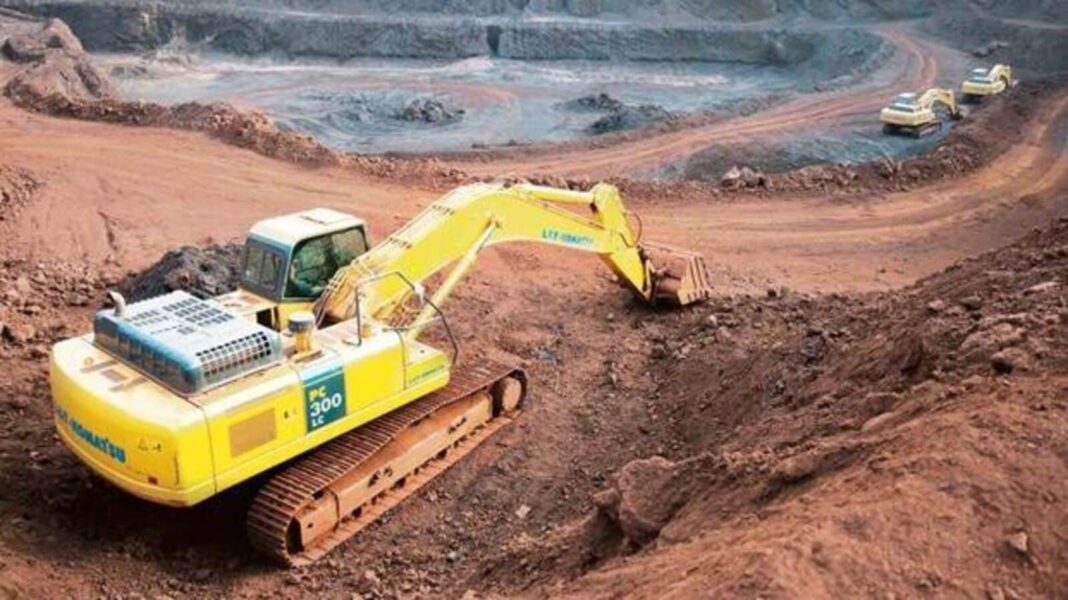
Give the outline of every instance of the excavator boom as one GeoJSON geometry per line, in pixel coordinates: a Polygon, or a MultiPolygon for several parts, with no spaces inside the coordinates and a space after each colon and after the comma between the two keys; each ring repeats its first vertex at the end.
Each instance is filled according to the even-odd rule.
{"type": "Polygon", "coordinates": [[[440,199],[379,245],[338,270],[315,307],[320,320],[337,322],[363,315],[385,321],[412,293],[410,282],[422,282],[468,255],[473,258],[460,266],[460,274],[483,247],[506,242],[537,242],[597,254],[634,293],[649,304],[661,302],[682,306],[710,297],[711,290],[702,256],[640,241],[640,231],[633,228],[615,187],[601,183],[586,193],[531,185],[504,186],[493,184],[476,184],[460,187],[440,199]],[[585,216],[565,207],[569,205],[588,209],[585,216]]]}
{"type": "MultiPolygon", "coordinates": [[[[538,242],[597,254],[635,294],[648,303],[690,304],[709,297],[711,290],[703,259],[696,254],[640,242],[640,230],[632,228],[616,188],[602,184],[585,193],[529,185],[476,184],[458,188],[437,201],[379,245],[337,271],[315,306],[318,323],[355,323],[361,339],[388,331],[399,332],[407,346],[417,346],[423,329],[441,313],[441,307],[486,246],[507,242],[538,242]],[[422,284],[439,273],[446,273],[429,300],[422,284]],[[415,294],[421,309],[412,317],[402,309],[415,294]],[[568,205],[587,208],[587,215],[567,209],[568,205]]],[[[460,458],[517,414],[525,398],[526,376],[519,369],[484,363],[456,367],[449,385],[342,436],[275,475],[258,495],[249,514],[248,527],[253,545],[286,565],[302,565],[314,560],[346,540],[460,458]]]]}

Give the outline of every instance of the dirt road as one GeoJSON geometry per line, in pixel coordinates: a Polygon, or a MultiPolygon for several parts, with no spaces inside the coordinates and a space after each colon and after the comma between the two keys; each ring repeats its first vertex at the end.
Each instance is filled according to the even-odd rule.
{"type": "MultiPolygon", "coordinates": [[[[12,166],[25,168],[45,182],[37,200],[10,229],[9,251],[44,258],[97,262],[112,261],[126,268],[141,268],[172,247],[239,238],[251,223],[263,216],[320,205],[351,211],[369,218],[374,232],[390,231],[438,195],[439,191],[395,185],[338,169],[314,170],[274,161],[209,140],[203,135],[165,130],[129,128],[32,116],[6,104],[0,104],[0,150],[12,166]]],[[[1063,188],[1068,172],[1064,151],[1066,100],[1048,104],[1026,128],[1024,142],[992,164],[961,180],[876,198],[790,200],[780,195],[726,202],[712,198],[690,202],[632,200],[648,224],[648,236],[694,247],[710,256],[717,285],[724,290],[751,290],[778,283],[805,290],[866,290],[901,285],[935,271],[964,256],[995,246],[1045,222],[1063,208],[1064,199],[1049,193],[1063,188]]],[[[555,251],[554,268],[564,272],[586,258],[555,251]]]]}
{"type": "Polygon", "coordinates": [[[461,160],[454,165],[476,175],[489,176],[510,173],[529,175],[538,174],[597,178],[632,175],[636,172],[654,172],[656,168],[691,155],[713,144],[744,142],[759,137],[773,137],[801,129],[828,129],[855,115],[873,115],[896,93],[930,87],[937,79],[940,70],[931,45],[901,30],[885,28],[878,31],[897,48],[893,77],[886,83],[869,84],[853,89],[805,95],[767,111],[762,111],[750,116],[729,119],[702,126],[591,149],[553,151],[545,147],[534,148],[532,155],[485,162],[461,160]]]}

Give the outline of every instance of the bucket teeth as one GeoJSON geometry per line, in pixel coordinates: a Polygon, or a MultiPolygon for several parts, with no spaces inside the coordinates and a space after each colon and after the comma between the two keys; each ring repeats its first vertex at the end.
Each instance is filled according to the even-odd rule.
{"type": "Polygon", "coordinates": [[[680,306],[684,306],[711,298],[712,289],[704,257],[697,253],[664,245],[645,243],[640,249],[649,265],[653,280],[653,289],[652,302],[657,303],[663,302],[680,306]]]}

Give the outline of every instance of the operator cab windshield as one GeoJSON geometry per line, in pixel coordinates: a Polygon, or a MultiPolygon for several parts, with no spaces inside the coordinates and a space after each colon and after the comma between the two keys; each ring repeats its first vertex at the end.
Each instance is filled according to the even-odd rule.
{"type": "Polygon", "coordinates": [[[974,69],[971,73],[968,79],[969,81],[979,83],[988,83],[992,80],[988,75],[987,71],[983,69],[974,69]]]}
{"type": "Polygon", "coordinates": [[[297,246],[292,258],[287,281],[285,296],[289,298],[318,298],[325,288],[336,271],[367,251],[366,238],[361,227],[351,229],[302,241],[297,246]]]}

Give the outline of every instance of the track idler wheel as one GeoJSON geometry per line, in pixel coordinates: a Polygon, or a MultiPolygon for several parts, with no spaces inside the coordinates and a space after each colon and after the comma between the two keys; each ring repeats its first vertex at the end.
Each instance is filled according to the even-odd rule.
{"type": "Polygon", "coordinates": [[[526,393],[526,382],[515,376],[510,376],[500,380],[492,386],[491,393],[494,416],[511,415],[521,410],[526,393]]]}

